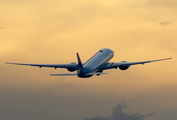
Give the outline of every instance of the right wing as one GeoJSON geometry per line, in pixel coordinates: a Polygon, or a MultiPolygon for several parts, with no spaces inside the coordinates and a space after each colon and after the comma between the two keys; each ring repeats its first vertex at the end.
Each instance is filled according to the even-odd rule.
{"type": "Polygon", "coordinates": [[[118,62],[104,63],[103,62],[103,67],[100,69],[103,70],[110,69],[119,67],[124,66],[129,66],[133,65],[142,64],[142,65],[146,63],[156,62],[159,61],[173,59],[171,58],[164,58],[166,59],[162,59],[152,60],[146,61],[132,62],[125,62],[127,61],[118,62]]]}
{"type": "Polygon", "coordinates": [[[77,70],[77,68],[78,64],[74,63],[66,64],[31,64],[21,63],[17,63],[5,62],[5,64],[11,64],[16,65],[20,65],[33,66],[40,67],[38,68],[45,67],[52,67],[56,69],[57,68],[62,68],[73,69],[77,70]]]}

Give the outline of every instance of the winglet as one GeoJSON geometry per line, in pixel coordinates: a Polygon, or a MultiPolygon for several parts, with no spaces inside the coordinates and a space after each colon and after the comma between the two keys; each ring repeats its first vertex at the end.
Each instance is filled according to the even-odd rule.
{"type": "Polygon", "coordinates": [[[78,66],[78,67],[83,68],[83,66],[80,58],[78,52],[77,54],[78,66]]]}

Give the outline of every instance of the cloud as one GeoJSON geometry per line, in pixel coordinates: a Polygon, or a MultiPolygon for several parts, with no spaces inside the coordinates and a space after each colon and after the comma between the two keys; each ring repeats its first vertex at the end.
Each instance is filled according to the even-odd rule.
{"type": "Polygon", "coordinates": [[[4,27],[2,26],[0,26],[0,29],[4,29],[4,27]]]}
{"type": "Polygon", "coordinates": [[[164,25],[164,26],[172,23],[168,21],[164,21],[160,23],[160,25],[164,25]]]}
{"type": "Polygon", "coordinates": [[[113,108],[111,117],[104,117],[106,118],[102,117],[98,117],[98,116],[93,118],[85,119],[88,120],[143,120],[148,117],[152,116],[156,116],[155,113],[142,114],[138,113],[128,113],[125,111],[123,110],[129,107],[124,103],[126,102],[121,102],[123,103],[118,103],[118,106],[114,108],[113,108]]]}

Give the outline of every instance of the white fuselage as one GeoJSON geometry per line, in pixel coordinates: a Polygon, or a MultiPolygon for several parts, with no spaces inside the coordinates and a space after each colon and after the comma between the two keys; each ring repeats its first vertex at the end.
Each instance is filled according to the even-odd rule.
{"type": "Polygon", "coordinates": [[[92,57],[83,65],[83,69],[82,70],[78,70],[78,76],[81,77],[90,77],[93,75],[85,75],[92,72],[98,71],[99,66],[100,66],[104,63],[108,62],[114,55],[114,53],[111,49],[105,48],[100,50],[92,57]]]}

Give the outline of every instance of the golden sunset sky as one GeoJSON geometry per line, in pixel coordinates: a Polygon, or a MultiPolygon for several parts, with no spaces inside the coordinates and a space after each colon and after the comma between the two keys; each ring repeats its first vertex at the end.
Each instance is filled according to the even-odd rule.
{"type": "Polygon", "coordinates": [[[0,104],[0,119],[9,120],[66,120],[98,120],[96,116],[113,119],[112,110],[119,103],[125,100],[128,107],[125,111],[129,113],[149,114],[154,114],[141,119],[144,120],[176,120],[177,102],[177,73],[176,61],[177,53],[177,0],[94,0],[60,0],[56,1],[44,0],[1,0],[0,3],[0,63],[0,68],[1,72],[0,79],[0,93],[1,97],[0,104]],[[37,63],[46,63],[57,64],[77,62],[76,56],[76,52],[79,52],[82,61],[85,62],[94,54],[102,48],[111,48],[114,52],[114,58],[110,61],[114,62],[127,61],[140,61],[174,57],[170,60],[142,65],[132,66],[127,71],[115,70],[108,70],[108,75],[94,76],[87,79],[83,79],[76,77],[52,77],[48,74],[55,73],[69,73],[64,69],[41,68],[9,65],[4,64],[4,62],[37,63]]]}

